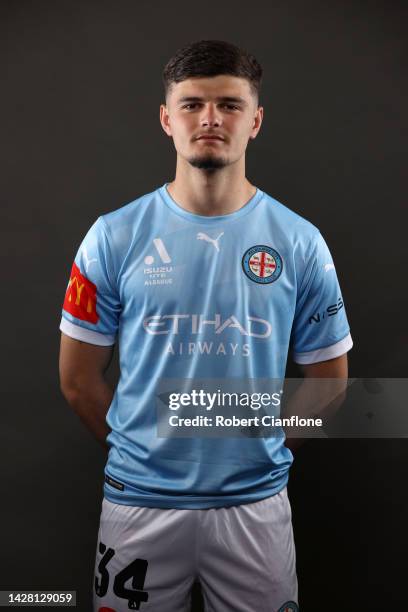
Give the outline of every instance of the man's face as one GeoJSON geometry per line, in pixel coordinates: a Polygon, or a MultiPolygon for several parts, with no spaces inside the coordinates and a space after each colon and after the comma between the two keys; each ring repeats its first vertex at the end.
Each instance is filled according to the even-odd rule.
{"type": "Polygon", "coordinates": [[[263,108],[257,106],[257,101],[251,92],[249,82],[245,79],[227,75],[220,75],[213,77],[199,77],[172,84],[167,97],[166,104],[160,106],[160,118],[162,126],[166,133],[173,138],[175,148],[179,156],[195,167],[208,170],[215,170],[237,162],[244,154],[249,140],[255,138],[260,128],[263,115],[263,108]]]}

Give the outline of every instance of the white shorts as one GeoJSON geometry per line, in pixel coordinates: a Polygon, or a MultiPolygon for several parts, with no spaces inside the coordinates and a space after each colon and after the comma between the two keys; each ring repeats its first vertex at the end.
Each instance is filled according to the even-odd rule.
{"type": "Polygon", "coordinates": [[[146,612],[190,612],[192,584],[196,581],[200,582],[206,612],[293,612],[298,610],[298,601],[295,553],[290,507],[286,487],[277,494],[257,502],[224,508],[194,509],[166,509],[120,505],[103,498],[95,567],[94,594],[94,612],[124,612],[130,609],[146,612]]]}

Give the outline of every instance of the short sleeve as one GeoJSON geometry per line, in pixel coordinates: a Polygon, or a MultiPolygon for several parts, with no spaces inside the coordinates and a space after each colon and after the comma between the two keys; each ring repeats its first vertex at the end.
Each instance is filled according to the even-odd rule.
{"type": "Polygon", "coordinates": [[[89,230],[79,248],[72,267],[63,304],[60,330],[65,334],[73,338],[96,345],[108,346],[115,343],[118,328],[121,306],[117,288],[113,259],[108,238],[107,229],[102,217],[99,217],[89,230]]]}
{"type": "Polygon", "coordinates": [[[333,260],[327,245],[318,231],[306,256],[301,276],[298,282],[299,288],[291,340],[294,361],[300,364],[309,364],[323,361],[337,357],[347,352],[353,345],[343,299],[340,288],[333,260]]]}

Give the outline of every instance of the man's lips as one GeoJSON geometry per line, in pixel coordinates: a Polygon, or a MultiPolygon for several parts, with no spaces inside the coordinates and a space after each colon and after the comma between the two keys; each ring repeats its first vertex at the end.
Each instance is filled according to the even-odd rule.
{"type": "Polygon", "coordinates": [[[222,141],[225,140],[221,137],[216,135],[204,135],[197,137],[197,140],[218,140],[222,141]]]}

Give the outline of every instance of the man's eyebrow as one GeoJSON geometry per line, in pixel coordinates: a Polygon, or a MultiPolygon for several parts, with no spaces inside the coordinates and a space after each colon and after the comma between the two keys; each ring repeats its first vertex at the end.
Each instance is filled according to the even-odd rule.
{"type": "MultiPolygon", "coordinates": [[[[248,105],[245,99],[241,97],[227,96],[216,97],[216,102],[223,102],[234,103],[244,105],[248,105]]],[[[187,103],[196,102],[203,102],[204,98],[196,96],[184,96],[178,99],[178,103],[182,103],[189,102],[187,103]]]]}

